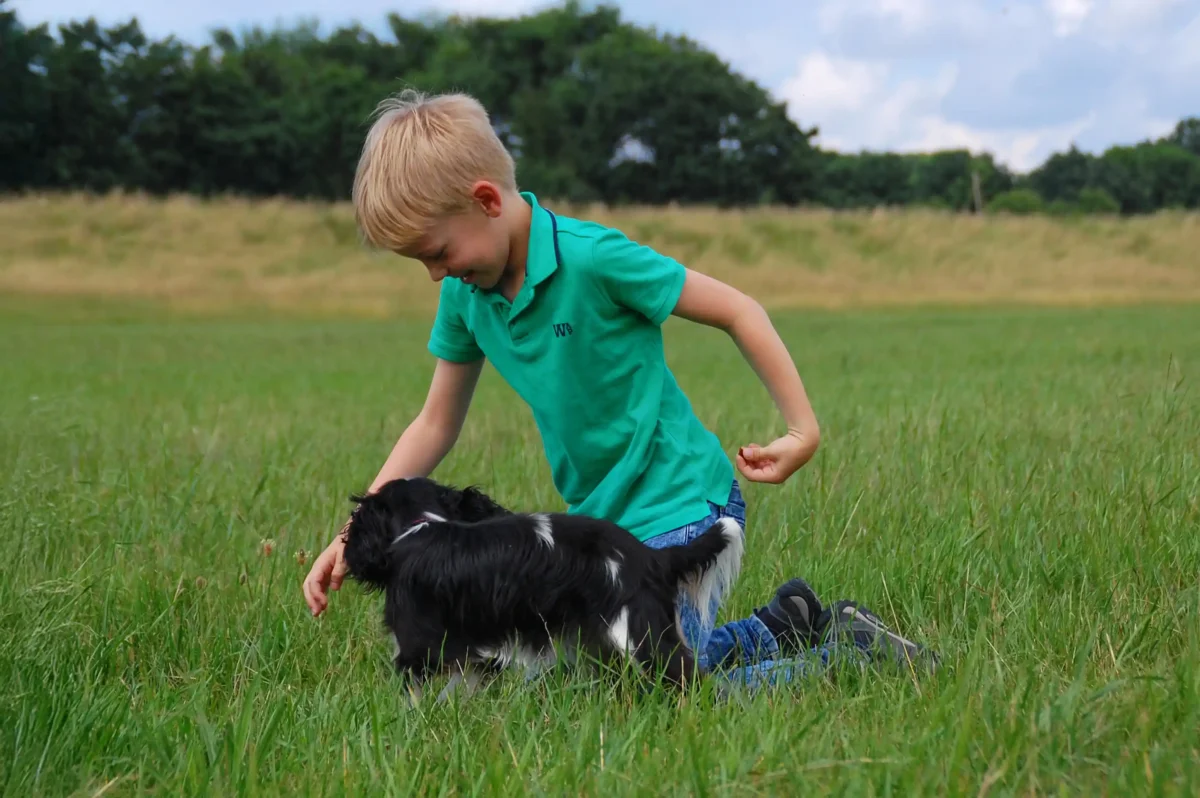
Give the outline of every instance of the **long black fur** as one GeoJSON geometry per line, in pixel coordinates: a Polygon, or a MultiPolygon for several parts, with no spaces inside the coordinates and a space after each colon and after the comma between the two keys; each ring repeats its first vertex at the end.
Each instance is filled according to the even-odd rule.
{"type": "Polygon", "coordinates": [[[604,661],[620,655],[631,657],[644,667],[662,670],[668,682],[680,687],[697,676],[695,660],[680,632],[675,602],[683,590],[704,610],[713,595],[728,590],[736,578],[742,551],[741,529],[731,519],[716,523],[688,545],[657,550],[645,545],[617,524],[574,514],[514,514],[474,488],[459,490],[424,478],[390,481],[372,495],[351,497],[358,503],[346,533],[345,559],[352,578],[385,595],[384,622],[396,642],[395,667],[421,684],[435,672],[465,673],[471,664],[488,671],[516,661],[528,664],[553,658],[554,642],[571,646],[578,643],[604,661]]]}

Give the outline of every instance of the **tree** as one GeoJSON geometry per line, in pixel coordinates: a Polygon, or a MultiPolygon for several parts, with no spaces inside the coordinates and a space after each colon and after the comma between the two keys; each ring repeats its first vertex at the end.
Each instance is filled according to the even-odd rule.
{"type": "Polygon", "coordinates": [[[1043,199],[1035,190],[1028,188],[1018,188],[996,195],[988,204],[986,209],[990,212],[1023,215],[1039,213],[1045,211],[1045,204],[1043,199]]]}
{"type": "Polygon", "coordinates": [[[989,154],[955,150],[908,154],[885,152],[838,153],[815,148],[816,126],[801,126],[768,91],[692,40],[632,25],[612,6],[584,8],[579,1],[510,19],[388,15],[387,35],[348,25],[322,37],[315,21],[273,30],[215,31],[203,46],[147,38],[135,20],[106,27],[91,19],[29,29],[0,1],[0,190],[132,188],[154,192],[232,193],[346,199],[371,113],[383,98],[409,85],[431,92],[465,91],[481,99],[498,134],[514,155],[521,185],[549,198],[644,203],[684,202],[734,206],[816,202],[841,208],[920,204],[963,210],[973,207],[972,177],[978,176],[985,202],[1013,203],[1016,187],[1038,191],[1053,208],[1144,213],[1164,207],[1200,207],[1200,118],[1185,119],[1162,140],[1112,148],[1097,157],[1072,148],[1053,155],[1026,179],[1011,172],[989,154]]]}
{"type": "Polygon", "coordinates": [[[1042,166],[1031,173],[1028,181],[1030,186],[1048,201],[1063,200],[1073,203],[1082,189],[1089,185],[1092,169],[1093,157],[1079,151],[1073,143],[1067,152],[1052,154],[1042,166]]]}
{"type": "Polygon", "coordinates": [[[1088,187],[1080,190],[1077,202],[1077,207],[1080,212],[1090,214],[1114,214],[1120,212],[1120,204],[1107,192],[1101,188],[1088,187]]]}
{"type": "Polygon", "coordinates": [[[15,12],[4,9],[5,0],[0,0],[0,83],[3,87],[4,102],[0,104],[0,188],[9,190],[27,187],[41,187],[47,185],[50,177],[46,169],[46,136],[49,128],[50,102],[46,65],[56,44],[44,25],[28,30],[18,20],[15,12]]]}
{"type": "Polygon", "coordinates": [[[1188,151],[1194,155],[1200,157],[1200,117],[1189,117],[1179,122],[1171,135],[1165,139],[1166,143],[1174,144],[1188,151]]]}
{"type": "Polygon", "coordinates": [[[1177,144],[1144,142],[1136,146],[1119,146],[1108,149],[1096,163],[1092,183],[1110,194],[1119,204],[1122,212],[1127,214],[1144,213],[1167,207],[1186,208],[1200,207],[1200,158],[1177,144]]]}
{"type": "Polygon", "coordinates": [[[783,106],[771,102],[764,90],[732,73],[726,64],[683,37],[658,38],[626,24],[579,49],[573,64],[548,88],[554,126],[541,132],[560,140],[564,129],[572,131],[567,142],[555,141],[548,147],[545,138],[522,136],[523,155],[535,159],[556,156],[570,164],[571,172],[609,202],[688,202],[739,204],[758,201],[767,189],[783,201],[804,196],[815,165],[808,131],[799,130],[787,117],[783,106]]]}
{"type": "Polygon", "coordinates": [[[938,204],[955,209],[965,209],[972,203],[971,177],[972,157],[967,150],[949,150],[918,156],[915,162],[912,180],[913,200],[920,203],[938,204]]]}
{"type": "Polygon", "coordinates": [[[912,201],[914,194],[913,175],[914,159],[894,153],[864,152],[856,155],[847,156],[829,153],[823,158],[820,178],[821,190],[818,196],[824,203],[838,208],[904,205],[912,201]]]}

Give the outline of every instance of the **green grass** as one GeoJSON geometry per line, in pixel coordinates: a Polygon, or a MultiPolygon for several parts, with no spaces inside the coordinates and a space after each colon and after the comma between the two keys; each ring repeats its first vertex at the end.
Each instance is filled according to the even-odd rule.
{"type": "MultiPolygon", "coordinates": [[[[680,700],[565,675],[530,686],[509,678],[467,703],[408,709],[388,668],[378,600],[349,583],[318,621],[304,607],[297,551],[322,548],[422,401],[430,369],[423,322],[190,321],[85,312],[64,323],[39,312],[5,314],[0,329],[0,778],[5,794],[357,794],[386,787],[398,794],[626,795],[1142,793],[1194,795],[1200,778],[1200,417],[1193,383],[1200,363],[1200,309],[918,311],[777,316],[824,426],[819,457],[785,486],[744,485],[749,507],[748,560],[728,613],[743,616],[792,575],[807,576],[825,599],[856,598],[942,653],[948,671],[933,680],[884,674],[775,689],[722,705],[706,692],[680,700]]],[[[559,508],[530,416],[489,369],[459,445],[436,476],[461,484],[473,482],[518,508],[559,508]]],[[[669,358],[697,411],[731,451],[779,431],[769,399],[731,343],[715,332],[669,323],[669,358]]]]}

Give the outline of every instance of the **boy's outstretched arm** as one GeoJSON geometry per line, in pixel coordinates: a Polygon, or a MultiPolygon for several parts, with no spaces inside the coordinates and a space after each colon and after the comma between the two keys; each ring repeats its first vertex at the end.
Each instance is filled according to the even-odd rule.
{"type": "Polygon", "coordinates": [[[738,469],[748,479],[758,482],[781,483],[811,459],[819,446],[819,426],[800,377],[792,359],[762,306],[755,300],[727,284],[688,268],[682,292],[672,315],[724,330],[730,335],[767,389],[787,424],[787,432],[764,448],[754,443],[740,448],[737,460],[738,469]]]}
{"type": "MultiPolygon", "coordinates": [[[[438,359],[424,407],[402,434],[368,490],[371,494],[391,480],[404,477],[424,477],[432,472],[454,445],[462,428],[484,361],[480,360],[469,363],[456,363],[438,359]]],[[[345,575],[343,526],[330,544],[315,560],[303,584],[304,597],[313,615],[319,616],[328,605],[328,590],[339,590],[345,575]]]]}

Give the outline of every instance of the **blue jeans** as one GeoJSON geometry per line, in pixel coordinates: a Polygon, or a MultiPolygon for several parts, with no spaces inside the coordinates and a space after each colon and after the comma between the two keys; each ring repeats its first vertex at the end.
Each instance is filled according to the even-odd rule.
{"type": "MultiPolygon", "coordinates": [[[[729,622],[717,628],[701,626],[697,610],[682,592],[678,601],[685,640],[696,655],[698,666],[705,671],[728,667],[740,659],[752,662],[772,658],[777,655],[779,648],[776,638],[762,621],[753,615],[743,619],[729,622]]],[[[739,484],[735,478],[728,502],[723,508],[709,502],[710,514],[705,518],[651,538],[645,541],[646,545],[656,549],[686,545],[722,518],[734,518],[744,530],[746,525],[746,508],[739,484]]],[[[718,603],[715,597],[708,613],[710,619],[716,619],[718,612],[718,603]]]]}
{"type": "MultiPolygon", "coordinates": [[[[762,620],[754,615],[713,628],[719,609],[715,598],[708,615],[714,621],[702,626],[697,611],[682,592],[679,598],[680,616],[686,641],[696,656],[698,666],[704,672],[715,673],[748,686],[786,682],[822,671],[829,667],[838,651],[832,644],[811,649],[799,658],[779,659],[780,648],[778,641],[762,620]]],[[[656,549],[687,544],[722,518],[734,518],[745,531],[746,523],[746,508],[739,484],[735,478],[728,503],[722,507],[709,502],[710,512],[707,517],[646,540],[646,545],[656,549]]],[[[863,658],[857,650],[849,651],[851,659],[862,662],[863,658]]]]}

